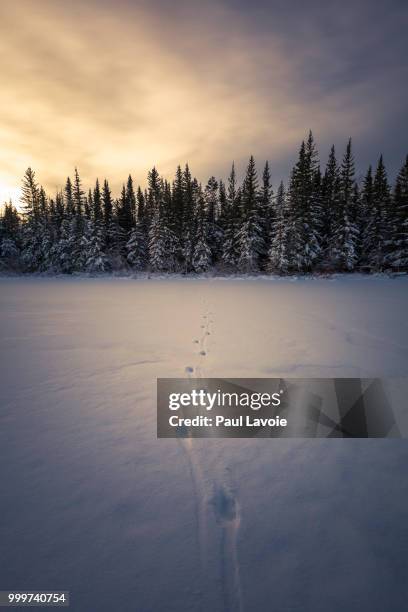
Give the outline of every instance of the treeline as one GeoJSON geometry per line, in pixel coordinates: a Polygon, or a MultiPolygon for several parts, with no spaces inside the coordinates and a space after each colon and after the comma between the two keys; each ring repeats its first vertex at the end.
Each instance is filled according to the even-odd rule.
{"type": "Polygon", "coordinates": [[[369,168],[361,185],[356,180],[351,140],[339,164],[333,145],[323,174],[312,133],[302,144],[287,187],[281,182],[274,194],[268,162],[259,178],[253,156],[251,157],[242,184],[238,184],[233,164],[227,185],[211,176],[204,188],[191,174],[188,165],[183,171],[179,166],[172,184],[159,176],[155,167],[149,172],[147,189],[136,188],[130,175],[118,199],[113,198],[107,180],[85,193],[77,169],[73,181],[68,177],[64,190],[50,198],[37,183],[34,172],[29,168],[23,179],[21,215],[10,203],[5,206],[0,222],[0,264],[1,268],[34,272],[100,272],[125,268],[137,271],[200,273],[212,270],[249,273],[261,271],[280,274],[320,272],[349,272],[358,270],[368,272],[408,270],[408,156],[398,175],[394,186],[390,186],[381,156],[375,169],[369,168]]]}

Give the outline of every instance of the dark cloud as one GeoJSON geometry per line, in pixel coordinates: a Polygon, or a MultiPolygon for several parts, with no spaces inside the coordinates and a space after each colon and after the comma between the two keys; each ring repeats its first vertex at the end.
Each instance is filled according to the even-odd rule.
{"type": "Polygon", "coordinates": [[[359,171],[375,161],[382,150],[393,174],[408,150],[408,126],[405,118],[408,95],[407,54],[408,5],[404,2],[344,2],[340,5],[316,0],[307,2],[257,1],[250,3],[237,0],[198,2],[155,0],[105,0],[82,2],[6,0],[2,4],[3,35],[0,41],[0,64],[3,76],[0,103],[0,133],[4,147],[0,153],[0,192],[18,183],[26,165],[34,165],[43,184],[54,189],[77,164],[86,181],[108,174],[116,189],[129,171],[142,183],[147,169],[155,163],[166,176],[171,176],[177,163],[189,162],[203,181],[211,174],[224,175],[234,158],[241,170],[251,152],[261,161],[270,158],[275,178],[287,176],[299,142],[312,127],[325,162],[331,142],[336,142],[340,153],[350,135],[354,137],[359,171]]]}

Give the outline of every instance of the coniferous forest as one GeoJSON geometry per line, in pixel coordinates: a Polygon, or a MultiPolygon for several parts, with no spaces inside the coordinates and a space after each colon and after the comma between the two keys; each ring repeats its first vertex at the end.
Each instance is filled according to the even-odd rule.
{"type": "Polygon", "coordinates": [[[237,179],[234,164],[226,184],[211,177],[205,186],[192,177],[189,167],[178,167],[172,184],[162,179],[155,167],[148,174],[147,189],[136,188],[130,175],[118,199],[113,199],[108,180],[98,181],[86,194],[76,168],[73,180],[68,178],[62,191],[50,197],[38,183],[31,167],[24,174],[20,212],[11,203],[5,205],[0,220],[0,269],[14,271],[64,273],[128,270],[173,273],[201,273],[213,270],[225,273],[266,273],[281,274],[306,273],[408,271],[408,156],[398,174],[394,185],[390,185],[382,157],[375,168],[370,167],[362,181],[357,181],[351,139],[341,159],[337,159],[334,145],[322,170],[312,132],[302,143],[287,186],[282,182],[273,190],[268,162],[259,175],[252,155],[241,185],[237,179]]]}

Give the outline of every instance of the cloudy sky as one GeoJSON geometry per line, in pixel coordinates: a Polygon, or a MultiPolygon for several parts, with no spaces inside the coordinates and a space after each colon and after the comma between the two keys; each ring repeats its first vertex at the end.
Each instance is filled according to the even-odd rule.
{"type": "Polygon", "coordinates": [[[381,150],[392,174],[408,152],[408,124],[406,114],[408,98],[408,3],[397,0],[328,2],[324,0],[246,0],[139,0],[1,0],[0,11],[0,139],[0,199],[15,195],[26,167],[32,165],[40,182],[50,191],[61,186],[76,164],[85,183],[107,176],[116,191],[130,172],[137,182],[144,184],[147,170],[155,164],[163,175],[171,179],[177,164],[188,162],[197,178],[205,182],[209,175],[226,176],[233,158],[241,172],[251,152],[261,166],[269,158],[275,182],[288,174],[301,139],[312,129],[318,142],[322,161],[326,160],[330,143],[336,142],[340,154],[348,137],[353,136],[359,172],[369,163],[375,163],[381,150]]]}

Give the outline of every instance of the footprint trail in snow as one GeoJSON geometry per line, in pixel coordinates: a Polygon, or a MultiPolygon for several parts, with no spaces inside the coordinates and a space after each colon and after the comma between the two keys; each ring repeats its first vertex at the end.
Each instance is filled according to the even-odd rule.
{"type": "MultiPolygon", "coordinates": [[[[228,468],[224,467],[221,477],[207,472],[199,456],[197,441],[190,438],[186,438],[181,441],[188,457],[189,469],[193,486],[197,524],[197,541],[200,554],[201,572],[201,605],[204,610],[208,610],[207,598],[211,596],[214,585],[209,583],[210,570],[209,547],[210,540],[209,525],[219,527],[219,571],[221,587],[221,597],[220,608],[225,612],[243,612],[244,608],[243,603],[237,547],[237,541],[240,522],[240,511],[238,501],[230,485],[228,468]],[[208,514],[212,512],[213,518],[208,514]]],[[[200,338],[193,339],[193,344],[198,345],[197,360],[195,366],[186,366],[185,371],[190,378],[202,378],[206,359],[209,353],[207,344],[212,333],[213,313],[208,310],[206,302],[203,303],[205,312],[202,318],[203,322],[200,326],[202,333],[200,338]]]]}

